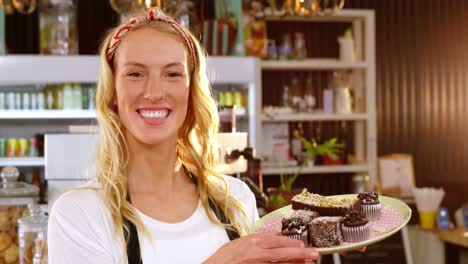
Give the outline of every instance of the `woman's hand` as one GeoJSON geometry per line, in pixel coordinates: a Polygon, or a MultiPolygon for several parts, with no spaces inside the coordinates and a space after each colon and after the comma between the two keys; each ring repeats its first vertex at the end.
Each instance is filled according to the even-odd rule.
{"type": "Polygon", "coordinates": [[[312,260],[317,260],[319,256],[318,252],[313,248],[305,248],[304,243],[298,240],[293,239],[270,232],[266,232],[248,235],[232,241],[226,244],[219,249],[209,258],[203,264],[228,263],[226,264],[249,263],[303,263],[307,261],[307,263],[313,263],[312,260]]]}

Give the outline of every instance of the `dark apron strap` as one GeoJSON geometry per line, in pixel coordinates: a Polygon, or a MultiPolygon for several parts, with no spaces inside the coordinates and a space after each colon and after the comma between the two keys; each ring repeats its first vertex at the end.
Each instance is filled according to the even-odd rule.
{"type": "MultiPolygon", "coordinates": [[[[127,224],[129,230],[128,234],[124,229],[124,235],[127,240],[128,238],[127,249],[128,264],[142,264],[141,251],[138,237],[138,233],[135,225],[130,221],[124,217],[123,221],[127,224]]],[[[219,206],[210,200],[209,205],[211,209],[216,215],[221,222],[225,224],[230,224],[229,220],[219,206]]],[[[228,236],[231,241],[240,237],[239,233],[233,230],[225,228],[226,232],[228,236]]],[[[184,167],[186,172],[194,182],[197,185],[197,178],[184,167]]],[[[127,197],[127,201],[131,202],[131,198],[128,192],[127,197]]]]}

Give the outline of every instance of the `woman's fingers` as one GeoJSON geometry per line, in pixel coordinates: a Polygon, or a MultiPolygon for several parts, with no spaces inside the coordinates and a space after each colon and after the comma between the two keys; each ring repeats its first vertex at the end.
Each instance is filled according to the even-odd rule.
{"type": "Polygon", "coordinates": [[[290,263],[295,261],[316,260],[320,257],[316,249],[312,248],[277,248],[275,249],[271,249],[265,250],[262,259],[269,262],[290,263]]]}
{"type": "MultiPolygon", "coordinates": [[[[359,251],[361,253],[365,252],[366,251],[366,247],[363,247],[356,250],[359,251]]],[[[347,251],[344,251],[339,253],[341,256],[347,256],[348,254],[348,252],[347,251]]]]}
{"type": "Polygon", "coordinates": [[[265,237],[260,238],[258,245],[262,248],[267,249],[284,248],[282,247],[291,248],[304,248],[305,246],[303,242],[298,240],[289,238],[284,236],[268,235],[263,236],[265,237]]]}

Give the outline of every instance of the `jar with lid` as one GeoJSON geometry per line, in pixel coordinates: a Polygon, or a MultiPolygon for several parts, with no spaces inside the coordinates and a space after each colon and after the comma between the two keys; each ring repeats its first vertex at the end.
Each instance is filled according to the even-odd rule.
{"type": "Polygon", "coordinates": [[[47,263],[47,241],[46,243],[48,217],[42,212],[40,206],[33,203],[28,205],[29,212],[30,216],[23,217],[18,220],[19,252],[20,264],[24,264],[35,263],[40,264],[47,263]]]}
{"type": "Polygon", "coordinates": [[[18,182],[19,172],[17,168],[13,167],[6,167],[1,170],[0,175],[2,179],[0,186],[0,263],[19,263],[18,227],[18,219],[28,214],[28,210],[27,205],[38,201],[39,189],[35,186],[22,182],[18,182]]]}
{"type": "Polygon", "coordinates": [[[69,55],[78,54],[78,37],[76,15],[76,9],[73,0],[41,0],[39,17],[40,37],[40,54],[69,55]]]}

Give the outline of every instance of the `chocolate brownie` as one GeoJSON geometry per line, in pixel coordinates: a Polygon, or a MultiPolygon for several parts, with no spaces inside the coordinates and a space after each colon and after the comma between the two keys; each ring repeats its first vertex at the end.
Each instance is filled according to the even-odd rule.
{"type": "Polygon", "coordinates": [[[340,245],[343,241],[343,238],[340,226],[343,217],[316,217],[309,225],[309,242],[315,247],[328,247],[340,245]]]}

